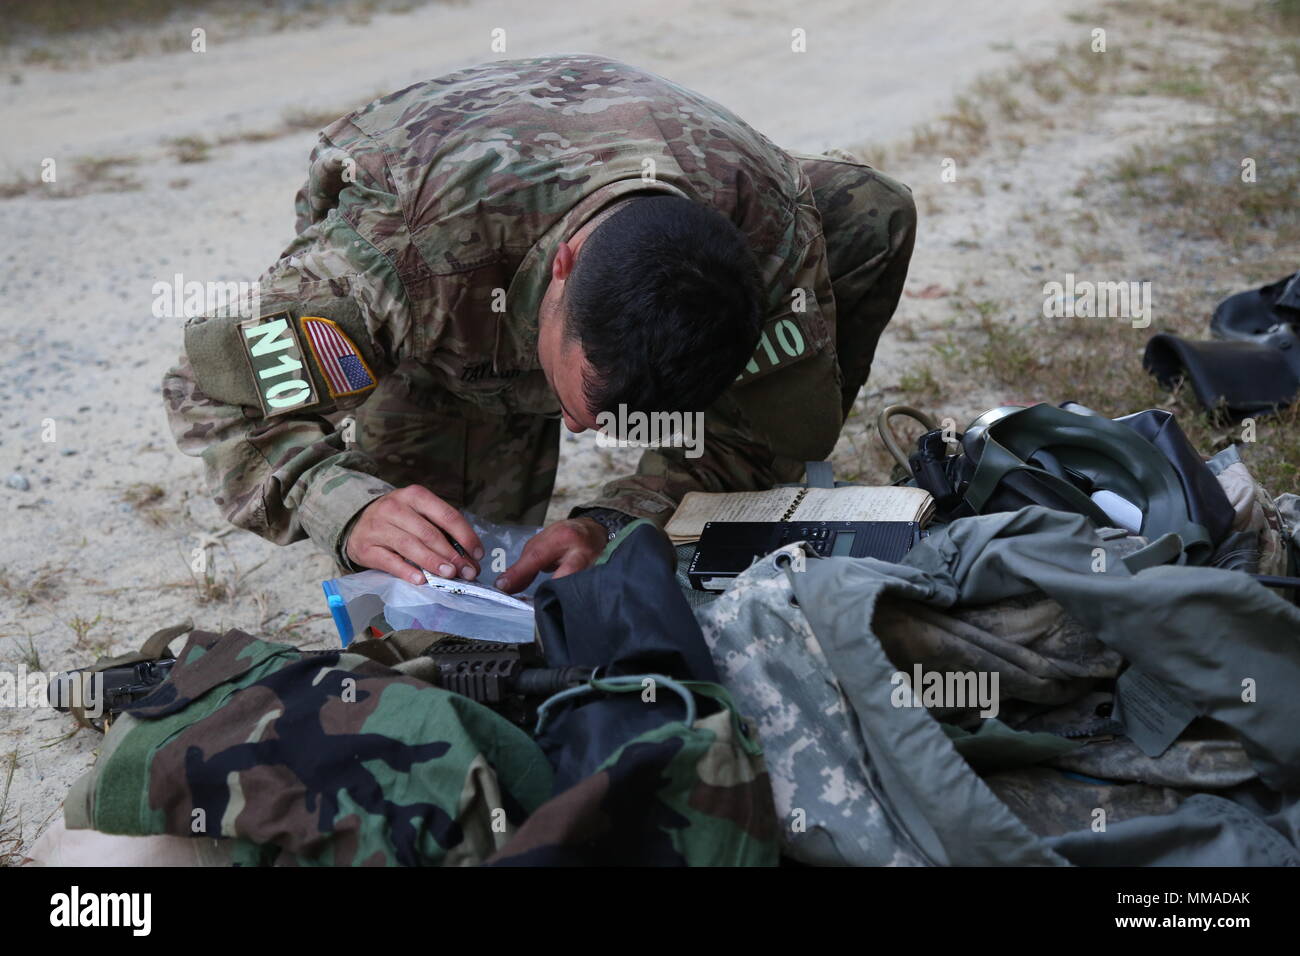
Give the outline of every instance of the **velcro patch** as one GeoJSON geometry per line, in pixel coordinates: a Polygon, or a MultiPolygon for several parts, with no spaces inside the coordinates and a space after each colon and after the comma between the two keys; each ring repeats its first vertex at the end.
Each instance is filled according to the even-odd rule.
{"type": "Polygon", "coordinates": [[[735,380],[734,384],[744,384],[804,358],[816,351],[815,343],[811,342],[795,313],[787,313],[770,320],[764,324],[755,352],[735,380]]]}
{"type": "Polygon", "coordinates": [[[322,317],[302,316],[300,320],[302,328],[322,378],[331,396],[336,399],[365,392],[377,387],[377,379],[348,335],[333,321],[322,317]]]}
{"type": "Polygon", "coordinates": [[[239,322],[240,339],[252,371],[257,395],[265,418],[281,415],[315,403],[315,392],[310,375],[303,362],[303,353],[292,318],[287,311],[239,322]]]}

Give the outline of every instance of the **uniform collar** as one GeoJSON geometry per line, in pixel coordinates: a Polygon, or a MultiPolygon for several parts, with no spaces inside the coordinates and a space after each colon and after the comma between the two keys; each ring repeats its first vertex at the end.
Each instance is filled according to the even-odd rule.
{"type": "Polygon", "coordinates": [[[559,243],[572,237],[591,219],[612,203],[636,192],[655,192],[686,197],[682,190],[661,181],[646,181],[639,177],[613,181],[587,195],[576,204],[543,235],[524,256],[507,290],[507,308],[512,321],[497,323],[492,365],[496,368],[502,345],[502,327],[508,325],[517,345],[517,355],[529,355],[535,362],[538,336],[538,312],[541,300],[549,283],[553,258],[559,243]]]}

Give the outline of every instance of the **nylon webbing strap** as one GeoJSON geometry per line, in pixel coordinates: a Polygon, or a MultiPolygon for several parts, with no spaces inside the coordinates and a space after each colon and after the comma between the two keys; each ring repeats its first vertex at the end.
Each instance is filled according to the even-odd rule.
{"type": "Polygon", "coordinates": [[[1121,560],[1130,573],[1135,574],[1148,568],[1171,563],[1182,563],[1184,547],[1180,537],[1176,534],[1171,532],[1142,548],[1125,556],[1121,560]]]}
{"type": "Polygon", "coordinates": [[[834,488],[833,467],[829,461],[810,461],[805,463],[806,473],[806,486],[812,488],[834,488]]]}
{"type": "Polygon", "coordinates": [[[1040,449],[1049,449],[1064,467],[1090,477],[1104,488],[1108,481],[1143,510],[1142,534],[1153,538],[1175,533],[1190,564],[1205,563],[1213,549],[1207,529],[1190,519],[1186,496],[1176,470],[1153,445],[1133,430],[1104,418],[1079,415],[1046,405],[1036,405],[1007,416],[989,427],[975,475],[971,479],[965,499],[978,514],[1010,473],[1033,478],[1033,484],[1016,480],[1014,487],[1037,502],[1034,485],[1047,497],[1055,496],[1071,505],[1071,509],[1104,526],[1112,521],[1084,492],[1065,479],[1028,463],[1040,449]]]}

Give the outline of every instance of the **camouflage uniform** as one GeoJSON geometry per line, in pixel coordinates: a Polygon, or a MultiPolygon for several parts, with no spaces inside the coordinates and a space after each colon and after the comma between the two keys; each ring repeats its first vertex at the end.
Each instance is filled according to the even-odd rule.
{"type": "MultiPolygon", "coordinates": [[[[77,781],[64,804],[67,829],[136,836],[164,835],[221,840],[196,843],[195,857],[214,864],[267,865],[553,865],[557,864],[776,865],[778,848],[768,779],[759,749],[724,689],[704,681],[688,684],[697,702],[718,707],[690,724],[669,718],[625,742],[590,775],[553,794],[556,777],[542,749],[524,732],[484,706],[377,662],[396,651],[385,641],[361,641],[364,654],[341,651],[307,652],[233,631],[190,633],[168,680],[113,722],[96,765],[77,781]]],[[[624,693],[641,694],[641,675],[624,676],[624,693]]],[[[571,745],[583,749],[591,743],[579,736],[571,745]]],[[[156,850],[186,856],[163,843],[156,850]]]]}
{"type": "Polygon", "coordinates": [[[664,524],[686,490],[748,490],[798,478],[804,461],[828,456],[902,288],[916,219],[908,190],[859,163],[787,154],[718,104],[651,74],[594,56],[564,56],[475,66],[389,95],[326,127],[311,158],[308,181],[298,195],[298,236],[261,280],[260,322],[212,315],[187,324],[184,356],[164,381],[164,394],[179,447],[203,458],[217,503],[232,522],[280,543],[308,536],[338,557],[350,522],[366,504],[398,483],[421,482],[452,502],[494,519],[540,522],[555,478],[560,410],[537,360],[537,315],[556,247],[611,202],[631,195],[670,194],[708,204],[741,228],[758,260],[767,292],[763,338],[734,385],[707,411],[703,456],[688,460],[679,448],[647,451],[635,475],[611,482],[586,507],[604,507],[664,524]],[[324,318],[352,351],[347,382],[332,378],[306,331],[324,318]],[[341,413],[358,408],[355,444],[336,426],[341,413]]]}
{"type": "Polygon", "coordinates": [[[480,704],[344,651],[308,652],[232,630],[224,633],[192,631],[168,680],[112,724],[98,764],[75,784],[65,804],[67,827],[127,835],[165,834],[234,840],[235,862],[311,865],[465,865],[479,863],[502,848],[523,821],[549,798],[554,775],[543,754],[523,732],[480,704]]]}

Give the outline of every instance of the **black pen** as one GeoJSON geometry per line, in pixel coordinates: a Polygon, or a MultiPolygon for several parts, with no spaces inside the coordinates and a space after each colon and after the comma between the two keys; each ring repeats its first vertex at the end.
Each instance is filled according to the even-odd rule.
{"type": "Polygon", "coordinates": [[[468,560],[473,560],[460,543],[453,537],[444,531],[444,534],[455,550],[460,556],[468,560]]]}

